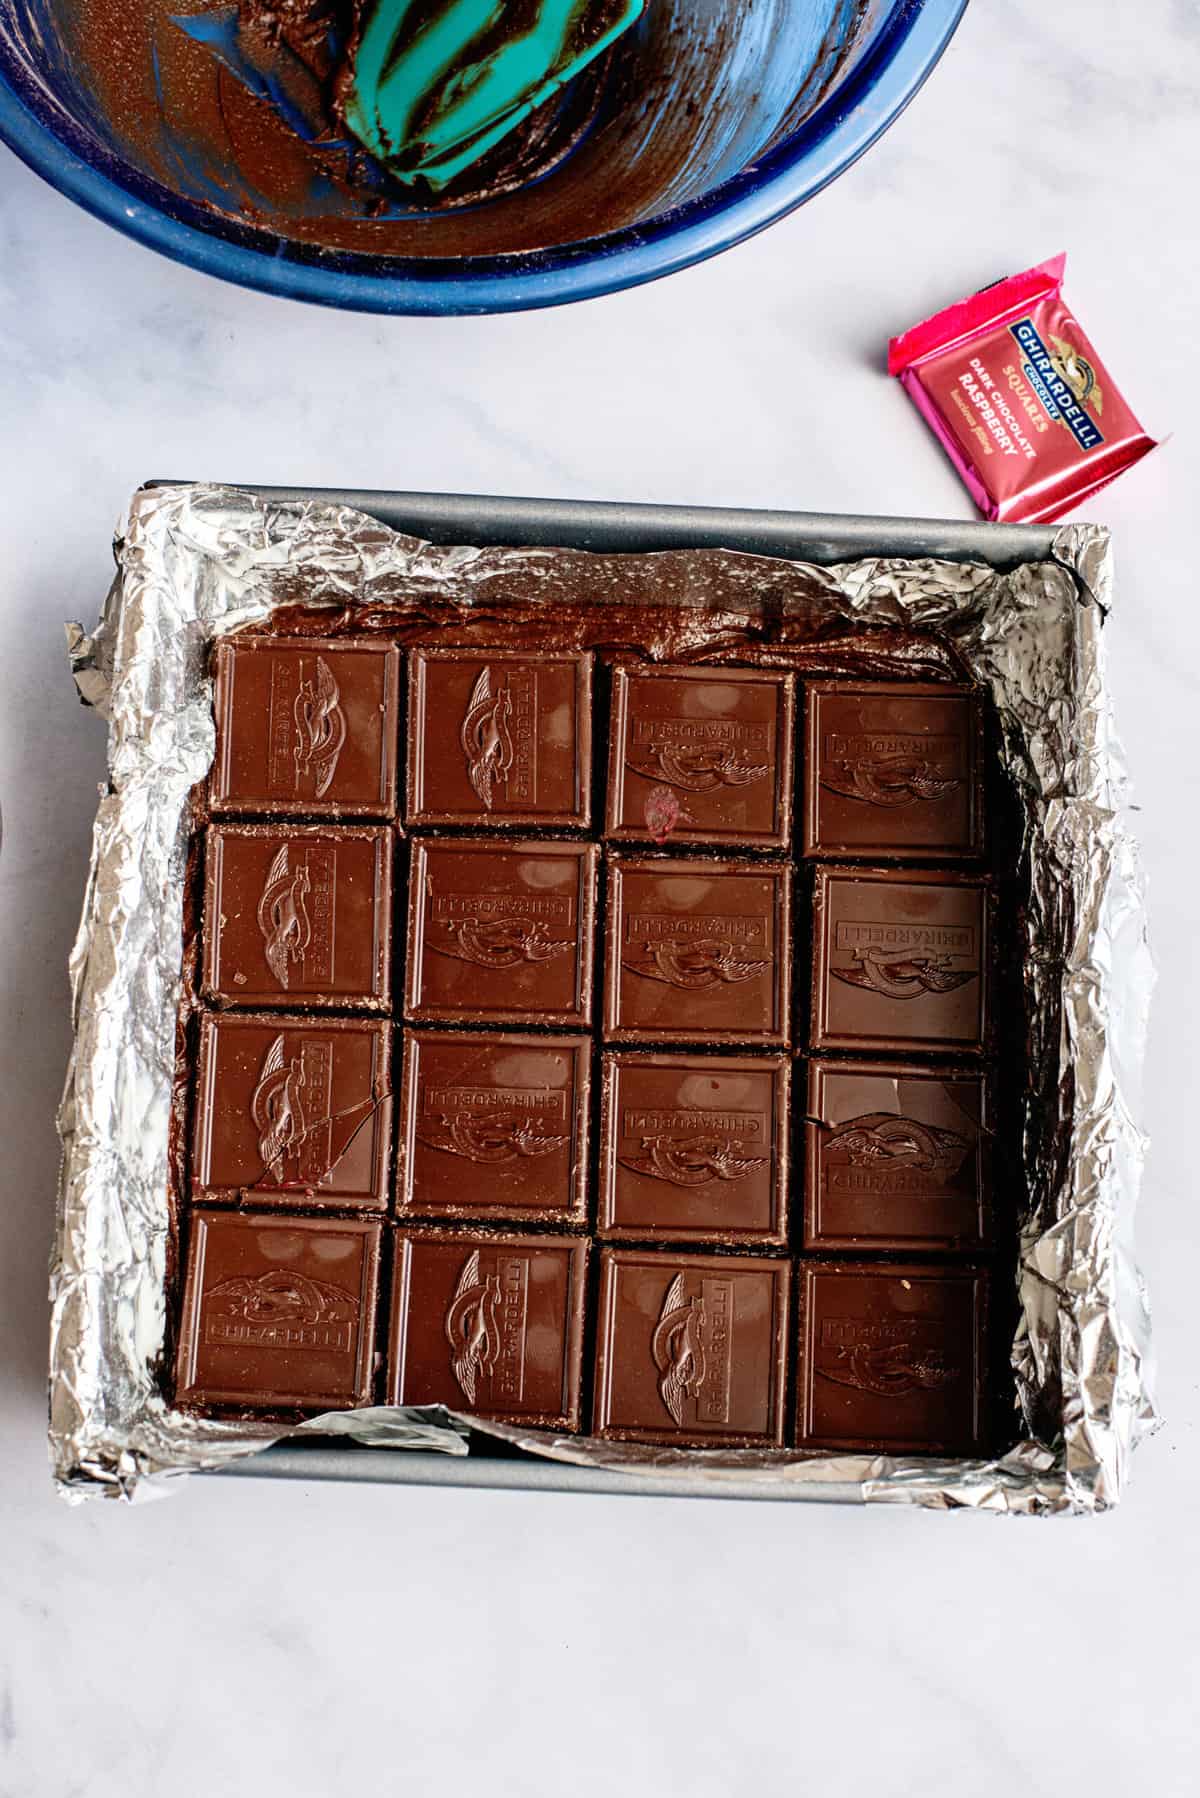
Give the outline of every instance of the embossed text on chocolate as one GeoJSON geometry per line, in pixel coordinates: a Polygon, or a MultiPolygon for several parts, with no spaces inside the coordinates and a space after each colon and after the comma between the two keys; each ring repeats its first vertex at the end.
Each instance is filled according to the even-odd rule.
{"type": "Polygon", "coordinates": [[[973,926],[859,921],[838,921],[835,932],[835,945],[838,949],[879,948],[901,951],[970,956],[975,954],[976,934],[973,926]]]}
{"type": "Polygon", "coordinates": [[[769,747],[771,734],[766,724],[728,719],[695,719],[679,717],[641,717],[633,719],[631,733],[633,743],[701,745],[726,743],[763,750],[769,747]]]}
{"type": "Polygon", "coordinates": [[[705,1377],[700,1388],[697,1409],[698,1422],[724,1424],[729,1421],[733,1343],[733,1282],[727,1279],[705,1277],[702,1282],[702,1333],[705,1349],[705,1377]]]}
{"type": "Polygon", "coordinates": [[[566,1095],[562,1090],[528,1087],[475,1087],[429,1085],[423,1089],[421,1103],[423,1110],[429,1112],[451,1112],[462,1111],[486,1114],[491,1111],[527,1111],[559,1118],[565,1117],[566,1095]]]}
{"type": "Polygon", "coordinates": [[[769,940],[769,919],[763,916],[752,917],[723,914],[689,915],[651,913],[647,914],[631,914],[626,921],[626,938],[654,942],[658,941],[715,940],[766,946],[769,940]]]}
{"type": "Polygon", "coordinates": [[[206,1296],[203,1332],[205,1344],[219,1347],[238,1346],[284,1350],[310,1349],[345,1354],[352,1352],[359,1305],[355,1295],[328,1282],[274,1270],[256,1278],[235,1276],[214,1286],[206,1296]]]}
{"type": "Polygon", "coordinates": [[[852,761],[861,758],[911,757],[954,764],[961,760],[962,740],[958,736],[899,732],[869,732],[849,733],[834,731],[827,734],[825,741],[825,752],[830,759],[852,761]]]}
{"type": "Polygon", "coordinates": [[[432,915],[437,922],[454,922],[460,920],[489,920],[515,919],[541,922],[567,928],[574,925],[575,907],[573,898],[565,895],[542,894],[466,893],[442,893],[435,890],[432,895],[432,915]]]}
{"type": "Polygon", "coordinates": [[[727,1135],[738,1139],[764,1141],[767,1134],[767,1123],[763,1114],[729,1110],[660,1110],[628,1108],[623,1113],[623,1133],[630,1137],[645,1135],[664,1135],[709,1132],[716,1135],[727,1135]]]}

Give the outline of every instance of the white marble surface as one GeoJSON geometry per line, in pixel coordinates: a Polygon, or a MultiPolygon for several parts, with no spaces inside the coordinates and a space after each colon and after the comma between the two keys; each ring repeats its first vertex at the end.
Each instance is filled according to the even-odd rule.
{"type": "Polygon", "coordinates": [[[870,157],[802,213],[725,258],[646,290],[554,314],[445,323],[333,316],[233,290],[159,260],[84,217],[0,151],[0,804],[0,1139],[6,1147],[0,1233],[0,1785],[3,1798],[230,1793],[283,1798],[342,1792],[561,1794],[920,1794],[1181,1794],[1195,1790],[1197,1638],[1197,1203],[1192,1135],[1200,978],[1195,919],[1200,694],[1197,553],[1181,544],[1198,511],[1195,186],[1200,27],[1193,0],[980,4],[922,95],[870,157]],[[101,726],[73,703],[60,622],[94,615],[107,580],[109,534],[126,494],[150,474],[967,516],[966,498],[897,387],[880,373],[886,336],[938,304],[1066,246],[1071,298],[1144,420],[1174,441],[1088,508],[1115,530],[1120,582],[1110,641],[1112,678],[1137,788],[1160,968],[1144,1117],[1154,1143],[1138,1239],[1155,1302],[1166,1430],[1143,1449],[1126,1505],[1098,1522],[1024,1523],[909,1513],[194,1482],[160,1505],[67,1510],[50,1492],[43,1449],[44,1273],[56,1163],[53,1117],[67,1046],[65,956],[77,913],[103,745],[101,726]]]}

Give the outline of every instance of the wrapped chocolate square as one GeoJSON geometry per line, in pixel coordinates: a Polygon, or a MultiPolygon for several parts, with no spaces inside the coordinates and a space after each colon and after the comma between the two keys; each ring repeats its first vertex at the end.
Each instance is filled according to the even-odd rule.
{"type": "Polygon", "coordinates": [[[1062,294],[1066,256],[1062,255],[998,281],[903,332],[889,343],[889,372],[898,378],[941,444],[981,513],[991,520],[1049,521],[1062,518],[1158,447],[1140,423],[1062,294]]]}
{"type": "Polygon", "coordinates": [[[115,753],[73,969],[77,1035],[62,1116],[64,1154],[54,1292],[50,1423],[57,1476],[68,1493],[133,1492],[182,1469],[253,1469],[265,1443],[279,1469],[339,1471],[342,1436],[380,1479],[437,1478],[438,1456],[466,1456],[468,1484],[515,1467],[530,1486],[859,1499],[1036,1512],[1103,1509],[1120,1495],[1131,1447],[1154,1419],[1144,1377],[1148,1329],[1131,1265],[1105,1224],[1135,1200],[1141,1143],[1112,1073],[1137,1062],[1148,982],[1138,879],[1105,702],[1100,624],[1110,594],[1101,532],[1011,533],[994,567],[986,535],[964,528],[956,560],[885,552],[924,541],[917,526],[824,521],[813,542],[876,542],[873,557],[825,565],[794,560],[804,525],[638,515],[628,550],[437,547],[344,505],[184,486],[138,494],[123,533],[119,576],[97,632],[73,638],[77,681],[113,721],[115,753]],[[745,548],[698,548],[719,527],[745,548]]]}

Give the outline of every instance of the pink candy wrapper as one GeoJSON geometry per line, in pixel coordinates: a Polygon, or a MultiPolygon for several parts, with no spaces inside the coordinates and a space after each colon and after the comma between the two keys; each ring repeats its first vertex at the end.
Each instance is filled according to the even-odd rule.
{"type": "Polygon", "coordinates": [[[889,373],[897,376],[947,452],[982,515],[995,521],[1048,522],[1064,516],[1156,447],[1133,414],[1060,293],[1066,255],[996,283],[890,340],[889,373]]]}

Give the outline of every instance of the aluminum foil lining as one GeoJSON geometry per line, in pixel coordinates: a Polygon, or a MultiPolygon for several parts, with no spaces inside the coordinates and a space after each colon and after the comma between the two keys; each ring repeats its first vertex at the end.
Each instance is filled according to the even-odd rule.
{"type": "Polygon", "coordinates": [[[635,557],[547,549],[441,548],[402,535],[351,509],[318,503],[271,503],[228,487],[181,486],[138,492],[117,539],[118,573],[94,632],[67,627],[79,693],[109,721],[109,782],[98,811],[80,929],[70,959],[74,1042],[59,1119],[63,1152],[51,1284],[50,1438],[53,1469],[64,1496],[152,1496],[177,1474],[224,1465],[284,1436],[336,1433],[370,1445],[467,1453],[466,1419],[437,1408],[350,1411],[296,1426],[208,1421],[177,1412],[161,1393],[169,1241],[168,1128],[180,970],[188,792],[212,762],[214,728],[205,652],[212,639],[289,605],[364,607],[429,600],[432,609],[485,607],[500,594],[551,603],[585,584],[599,604],[635,576],[665,604],[774,615],[835,636],[841,626],[941,631],[996,700],[1004,763],[1025,804],[1028,902],[1024,919],[1030,1054],[1023,1144],[1029,1199],[1019,1238],[1019,1322],[1012,1353],[1023,1438],[996,1461],[655,1449],[471,1423],[535,1454],[563,1461],[653,1472],[669,1488],[674,1468],[700,1469],[713,1486],[753,1468],[765,1495],[850,1482],[864,1501],[1030,1513],[1104,1510],[1122,1494],[1134,1445],[1154,1425],[1148,1308],[1131,1241],[1146,1144],[1136,1123],[1152,967],[1146,943],[1142,876],[1128,824],[1128,786],[1105,685],[1101,627],[1111,599],[1108,535],[1097,526],[1067,526],[1056,536],[1053,557],[1001,572],[984,563],[878,558],[825,567],[722,551],[682,550],[635,557]]]}

